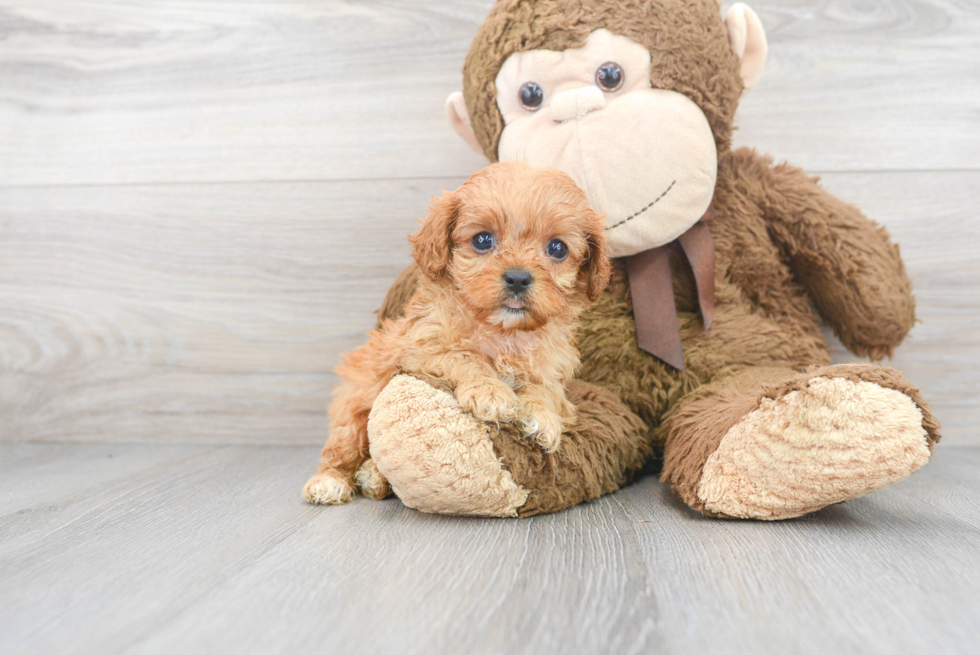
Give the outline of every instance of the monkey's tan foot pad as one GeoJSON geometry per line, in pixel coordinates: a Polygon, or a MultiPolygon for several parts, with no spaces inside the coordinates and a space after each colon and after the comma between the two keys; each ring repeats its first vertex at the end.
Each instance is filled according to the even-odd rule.
{"type": "Polygon", "coordinates": [[[426,512],[458,515],[516,517],[517,510],[527,502],[528,491],[517,484],[511,474],[503,468],[495,451],[486,426],[461,409],[454,396],[411,376],[399,375],[392,380],[375,400],[369,419],[368,428],[371,456],[377,468],[406,506],[426,512]]]}
{"type": "Polygon", "coordinates": [[[351,501],[354,493],[352,485],[346,480],[336,474],[330,473],[322,473],[314,476],[304,485],[303,495],[306,500],[313,504],[343,504],[351,501]]]}
{"type": "Polygon", "coordinates": [[[812,377],[800,388],[775,398],[763,398],[759,407],[745,416],[725,434],[717,450],[707,458],[696,492],[708,511],[733,517],[775,520],[799,516],[823,507],[872,492],[904,478],[927,462],[932,452],[923,423],[923,412],[907,394],[868,381],[831,377],[812,377]]]}

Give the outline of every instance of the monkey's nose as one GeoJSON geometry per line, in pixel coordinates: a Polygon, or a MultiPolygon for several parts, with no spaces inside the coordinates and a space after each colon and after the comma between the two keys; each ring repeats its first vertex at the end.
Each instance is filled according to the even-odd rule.
{"type": "Polygon", "coordinates": [[[603,93],[597,86],[586,86],[558,93],[550,101],[550,117],[557,122],[563,122],[583,116],[594,110],[605,107],[606,101],[603,93]]]}
{"type": "Polygon", "coordinates": [[[533,278],[531,273],[525,269],[507,269],[503,274],[503,280],[508,290],[516,295],[524,294],[533,282],[533,278]]]}

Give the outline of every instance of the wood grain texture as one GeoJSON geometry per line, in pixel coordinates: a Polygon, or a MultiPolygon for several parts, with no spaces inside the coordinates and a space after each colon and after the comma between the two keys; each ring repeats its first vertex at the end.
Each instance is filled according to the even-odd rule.
{"type": "Polygon", "coordinates": [[[298,492],[316,457],[316,447],[0,444],[0,462],[19,461],[16,478],[0,478],[0,650],[6,654],[86,653],[343,652],[454,653],[971,653],[980,637],[980,509],[977,471],[980,449],[939,448],[932,464],[896,486],[798,520],[774,523],[704,519],[677,503],[666,486],[648,477],[615,494],[559,514],[523,520],[485,520],[425,515],[406,508],[396,499],[317,508],[303,504],[298,492]]]}
{"type": "Polygon", "coordinates": [[[79,439],[94,441],[151,438],[314,442],[325,437],[325,412],[340,352],[354,349],[375,321],[373,314],[391,281],[409,261],[407,237],[430,196],[439,192],[439,180],[381,182],[145,187],[0,190],[5,211],[0,226],[0,439],[26,440],[79,439]]]}
{"type": "Polygon", "coordinates": [[[758,12],[769,37],[770,55],[760,83],[742,98],[736,120],[735,144],[752,146],[815,172],[923,170],[977,170],[980,133],[975,127],[980,114],[980,4],[969,0],[763,0],[749,3],[758,12]]]}
{"type": "Polygon", "coordinates": [[[346,179],[457,174],[480,166],[482,158],[468,151],[445,122],[443,106],[446,96],[460,85],[460,68],[469,41],[491,2],[369,2],[365,0],[216,2],[166,0],[149,4],[127,0],[52,1],[4,0],[0,4],[0,33],[12,35],[0,41],[0,68],[4,79],[0,100],[0,185],[346,179]]]}
{"type": "MultiPolygon", "coordinates": [[[[461,86],[460,71],[468,45],[492,0],[275,2],[165,0],[148,5],[130,0],[0,0],[0,186],[23,185],[350,179],[454,176],[481,166],[482,158],[469,151],[446,124],[442,106],[447,95],[461,86]]],[[[768,30],[772,54],[760,85],[744,98],[735,139],[815,171],[976,169],[980,135],[976,128],[980,98],[980,5],[970,0],[762,0],[753,3],[768,30]]]]}
{"type": "MultiPolygon", "coordinates": [[[[910,172],[898,174],[825,174],[821,182],[831,192],[861,208],[866,214],[884,224],[900,247],[907,270],[913,281],[918,322],[892,359],[883,363],[904,371],[910,380],[923,389],[926,399],[932,403],[941,422],[946,443],[980,445],[980,438],[975,429],[980,411],[980,300],[975,281],[980,275],[980,251],[973,245],[980,242],[980,223],[976,220],[974,207],[980,206],[980,173],[943,173],[910,172]]],[[[828,334],[829,339],[836,347],[834,360],[839,362],[860,361],[828,334]]]]}
{"type": "MultiPolygon", "coordinates": [[[[0,190],[0,358],[0,441],[129,441],[143,439],[190,442],[320,443],[325,435],[325,414],[340,354],[360,345],[388,286],[409,260],[406,234],[413,229],[429,197],[461,183],[462,178],[385,181],[156,186],[0,190]]],[[[915,284],[920,322],[892,363],[923,389],[944,424],[947,443],[980,444],[975,428],[980,390],[980,303],[972,282],[980,275],[980,228],[973,216],[980,173],[825,174],[824,185],[886,224],[899,243],[915,284]]]]}

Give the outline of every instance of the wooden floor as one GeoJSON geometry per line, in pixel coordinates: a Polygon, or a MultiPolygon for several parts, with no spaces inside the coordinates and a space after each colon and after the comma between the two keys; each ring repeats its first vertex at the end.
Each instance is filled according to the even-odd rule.
{"type": "Polygon", "coordinates": [[[455,136],[442,115],[445,96],[458,88],[465,49],[493,0],[0,0],[0,654],[25,653],[519,653],[980,653],[980,271],[980,3],[973,0],[760,0],[753,3],[769,34],[770,58],[760,82],[740,103],[735,140],[820,175],[825,186],[885,225],[900,245],[914,285],[920,322],[891,362],[920,386],[944,425],[945,439],[927,468],[892,488],[803,519],[777,524],[704,520],[684,508],[652,477],[611,496],[552,517],[485,521],[428,516],[406,509],[396,500],[320,510],[301,503],[298,492],[316,458],[339,354],[360,344],[387,287],[408,261],[407,237],[431,196],[455,186],[484,163],[455,136]]]}
{"type": "Polygon", "coordinates": [[[559,514],[523,520],[446,518],[408,510],[396,499],[374,502],[362,499],[343,507],[311,507],[298,495],[316,448],[292,446],[121,444],[0,444],[0,653],[60,653],[486,653],[976,653],[980,638],[980,448],[939,448],[933,462],[908,479],[876,494],[832,507],[804,519],[774,523],[707,520],[680,505],[655,478],[646,478],[615,494],[559,514]]]}

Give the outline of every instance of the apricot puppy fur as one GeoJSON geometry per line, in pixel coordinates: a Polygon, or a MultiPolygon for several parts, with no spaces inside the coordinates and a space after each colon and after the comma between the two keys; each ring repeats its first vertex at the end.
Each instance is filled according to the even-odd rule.
{"type": "Polygon", "coordinates": [[[590,208],[585,195],[567,174],[551,169],[535,169],[519,162],[498,163],[477,172],[458,189],[434,200],[419,232],[412,237],[413,253],[423,277],[402,318],[384,323],[369,335],[368,343],[347,356],[336,372],[344,379],[329,410],[330,435],[322,451],[317,474],[307,482],[303,494],[310,503],[333,504],[348,502],[356,489],[376,500],[389,494],[388,484],[369,458],[368,417],[375,398],[396,374],[405,373],[446,381],[461,406],[483,422],[518,422],[523,433],[551,453],[559,448],[563,429],[573,423],[575,412],[563,390],[580,362],[573,338],[576,316],[597,298],[609,279],[610,264],[605,252],[604,220],[590,208]]]}

